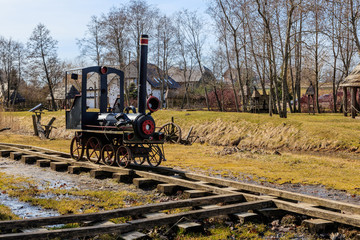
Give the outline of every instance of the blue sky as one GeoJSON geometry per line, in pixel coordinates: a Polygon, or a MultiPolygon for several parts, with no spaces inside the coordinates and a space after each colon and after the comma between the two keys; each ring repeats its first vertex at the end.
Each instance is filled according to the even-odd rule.
{"type": "MultiPolygon", "coordinates": [[[[121,0],[29,0],[0,0],[1,11],[0,16],[0,36],[20,41],[25,43],[30,36],[32,31],[38,23],[43,23],[50,31],[53,38],[59,41],[58,48],[58,53],[60,58],[66,60],[72,60],[80,54],[75,39],[83,37],[87,24],[93,14],[99,16],[103,13],[107,13],[112,6],[117,6],[125,4],[129,1],[121,0]]],[[[202,13],[205,13],[207,6],[207,0],[179,0],[175,1],[167,0],[147,0],[148,4],[158,7],[162,13],[170,15],[174,12],[182,9],[197,10],[202,13]]]]}

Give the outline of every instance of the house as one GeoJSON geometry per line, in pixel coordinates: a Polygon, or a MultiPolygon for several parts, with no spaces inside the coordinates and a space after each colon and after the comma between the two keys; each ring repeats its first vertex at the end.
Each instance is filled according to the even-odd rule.
{"type": "MultiPolygon", "coordinates": [[[[54,86],[53,91],[54,99],[58,109],[63,108],[64,105],[65,107],[65,87],[63,82],[55,87],[54,86]]],[[[77,88],[73,85],[71,85],[68,89],[66,96],[66,98],[67,100],[74,99],[75,96],[79,94],[80,94],[77,88]]],[[[47,101],[49,106],[52,106],[51,101],[52,100],[50,94],[47,95],[46,100],[47,101]]]]}
{"type": "MultiPolygon", "coordinates": [[[[246,81],[244,80],[248,77],[253,83],[258,84],[260,83],[260,79],[258,75],[251,69],[242,67],[240,73],[242,81],[246,81]]],[[[238,77],[238,72],[236,68],[229,68],[223,73],[224,83],[228,84],[232,84],[232,80],[234,83],[235,84],[239,83],[238,82],[237,75],[238,77]]]]}
{"type": "Polygon", "coordinates": [[[211,71],[211,70],[203,66],[203,75],[201,72],[199,68],[192,69],[188,69],[187,68],[186,73],[184,69],[177,67],[171,67],[169,70],[169,76],[175,80],[177,82],[184,88],[186,83],[191,88],[197,87],[202,83],[206,83],[217,80],[211,71]]]}
{"type": "MultiPolygon", "coordinates": [[[[148,63],[147,68],[147,82],[146,87],[147,95],[149,96],[151,95],[157,97],[161,101],[161,96],[162,84],[164,84],[164,89],[163,96],[166,101],[166,96],[170,97],[170,93],[166,94],[168,92],[173,92],[180,88],[180,84],[171,77],[169,76],[165,77],[165,72],[155,65],[148,63]]],[[[125,67],[125,81],[128,87],[132,83],[137,84],[137,79],[138,77],[136,64],[135,60],[125,67]]]]}
{"type": "MultiPolygon", "coordinates": [[[[9,99],[10,97],[10,101],[11,105],[12,103],[16,104],[25,103],[26,101],[24,97],[17,91],[13,90],[10,90],[10,94],[9,99]]],[[[3,103],[8,101],[7,85],[8,84],[4,83],[3,87],[0,87],[0,103],[3,103]]]]}

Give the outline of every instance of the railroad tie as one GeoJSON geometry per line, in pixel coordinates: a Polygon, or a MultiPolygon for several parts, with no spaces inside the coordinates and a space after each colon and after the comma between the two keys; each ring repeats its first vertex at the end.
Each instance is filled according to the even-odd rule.
{"type": "Polygon", "coordinates": [[[194,222],[183,222],[185,223],[180,223],[176,225],[179,230],[183,233],[185,234],[192,233],[197,233],[205,231],[202,225],[202,224],[194,222]]]}
{"type": "Polygon", "coordinates": [[[14,152],[10,150],[0,150],[0,156],[3,157],[9,157],[11,152],[14,152]]]}
{"type": "Polygon", "coordinates": [[[113,173],[112,176],[112,178],[118,181],[119,182],[127,183],[131,183],[132,182],[132,178],[129,174],[119,173],[113,173]]]}
{"type": "Polygon", "coordinates": [[[271,207],[273,208],[265,208],[256,210],[256,214],[257,213],[263,216],[268,219],[278,219],[283,217],[286,213],[287,212],[283,210],[275,207],[271,207]]]}
{"type": "Polygon", "coordinates": [[[309,219],[303,221],[303,225],[308,228],[309,232],[313,233],[314,234],[318,234],[328,232],[332,230],[334,226],[334,222],[322,219],[309,219]]]}
{"type": "Polygon", "coordinates": [[[174,193],[180,189],[180,186],[179,186],[175,184],[158,184],[157,186],[157,190],[162,193],[169,195],[173,194],[174,193]]]}
{"type": "Polygon", "coordinates": [[[149,237],[145,234],[137,231],[133,231],[131,232],[125,233],[121,235],[120,234],[120,239],[127,240],[140,240],[149,239],[149,237]]]}
{"type": "Polygon", "coordinates": [[[93,168],[90,172],[90,177],[92,177],[98,179],[102,179],[111,178],[112,176],[112,172],[100,170],[94,169],[93,168]]]}
{"type": "Polygon", "coordinates": [[[199,190],[185,190],[184,193],[185,197],[188,198],[194,198],[203,197],[211,194],[209,193],[211,192],[199,190]]]}
{"type": "Polygon", "coordinates": [[[159,182],[150,178],[134,178],[133,180],[133,184],[138,188],[144,188],[153,186],[159,182]]]}
{"type": "Polygon", "coordinates": [[[21,162],[27,164],[35,164],[37,159],[39,158],[37,156],[29,155],[23,155],[21,158],[21,162]]]}
{"type": "Polygon", "coordinates": [[[51,161],[47,159],[40,159],[36,160],[36,165],[40,167],[50,167],[50,165],[51,161]]]}
{"type": "Polygon", "coordinates": [[[11,152],[10,155],[10,159],[15,160],[20,160],[23,154],[24,153],[18,152],[11,152]]]}
{"type": "Polygon", "coordinates": [[[80,174],[81,172],[81,167],[77,166],[68,166],[68,173],[73,174],[80,174]]]}
{"type": "Polygon", "coordinates": [[[258,222],[259,220],[259,215],[255,213],[249,212],[241,212],[239,213],[231,214],[230,217],[235,220],[237,220],[242,224],[250,222],[258,222]]]}
{"type": "Polygon", "coordinates": [[[51,162],[50,164],[50,168],[55,171],[67,171],[68,169],[69,164],[65,162],[51,162]]]}

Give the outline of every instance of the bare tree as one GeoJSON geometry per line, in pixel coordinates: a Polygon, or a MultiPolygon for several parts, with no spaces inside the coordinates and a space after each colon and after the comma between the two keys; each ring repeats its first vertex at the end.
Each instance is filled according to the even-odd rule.
{"type": "Polygon", "coordinates": [[[300,101],[301,97],[301,82],[302,60],[302,47],[303,43],[302,39],[303,33],[302,35],[303,29],[303,19],[306,15],[306,13],[303,8],[303,2],[304,1],[300,0],[299,5],[298,11],[295,13],[299,16],[298,17],[299,20],[295,22],[294,31],[294,48],[295,54],[294,52],[295,72],[295,85],[293,90],[294,102],[294,112],[296,112],[296,102],[297,104],[297,111],[301,113],[301,105],[300,101]]]}
{"type": "Polygon", "coordinates": [[[54,76],[57,76],[59,60],[57,54],[57,41],[52,38],[48,29],[41,23],[36,26],[31,35],[27,44],[29,52],[29,58],[31,62],[33,68],[38,74],[39,79],[43,81],[47,84],[51,98],[51,101],[53,110],[57,110],[57,109],[53,92],[54,83],[58,79],[54,76]]]}
{"type": "Polygon", "coordinates": [[[194,70],[194,57],[192,53],[191,55],[191,49],[187,42],[183,33],[183,28],[182,19],[180,13],[181,12],[179,12],[174,15],[176,16],[174,20],[175,30],[175,45],[176,49],[175,50],[178,54],[178,64],[180,68],[181,70],[182,68],[183,77],[184,81],[185,91],[183,99],[181,106],[181,110],[185,105],[185,101],[188,107],[190,107],[190,94],[189,90],[190,86],[190,80],[193,74],[194,70]]]}
{"type": "Polygon", "coordinates": [[[82,55],[88,57],[99,66],[103,64],[104,62],[104,45],[102,27],[101,21],[96,16],[92,16],[90,21],[87,26],[87,30],[85,34],[85,37],[81,39],[77,39],[77,44],[80,49],[82,55]]]}
{"type": "Polygon", "coordinates": [[[236,11],[240,11],[238,7],[237,8],[238,4],[242,4],[244,2],[239,3],[236,1],[222,0],[218,0],[218,3],[221,10],[223,14],[228,26],[231,33],[232,38],[233,42],[233,52],[235,53],[236,67],[237,74],[236,75],[238,84],[239,84],[240,89],[240,93],[242,97],[243,107],[243,111],[247,111],[247,98],[245,98],[245,92],[242,80],[241,79],[241,67],[242,65],[240,61],[240,50],[243,46],[239,46],[239,35],[240,29],[243,24],[243,18],[236,17],[236,13],[233,12],[236,11]]]}
{"type": "Polygon", "coordinates": [[[222,42],[224,43],[226,56],[227,63],[229,71],[229,75],[233,91],[235,104],[236,110],[238,113],[240,110],[239,108],[238,97],[234,81],[234,78],[232,69],[233,69],[231,64],[228,43],[226,27],[225,26],[224,21],[222,21],[224,27],[223,29],[222,42]]]}
{"type": "MultiPolygon", "coordinates": [[[[158,20],[158,14],[159,10],[156,8],[150,5],[144,0],[131,0],[127,9],[128,25],[134,49],[135,48],[137,67],[139,70],[140,43],[139,45],[141,34],[150,34],[154,31],[156,18],[158,20]]],[[[150,40],[149,45],[152,44],[150,40]]],[[[151,51],[151,47],[148,49],[151,51]]],[[[139,80],[139,75],[138,78],[139,80]]]]}
{"type": "Polygon", "coordinates": [[[175,29],[171,19],[165,15],[158,20],[156,28],[156,32],[155,37],[157,41],[156,46],[156,51],[155,55],[157,60],[158,69],[163,69],[157,73],[161,76],[161,107],[163,107],[165,102],[164,95],[165,91],[168,90],[168,85],[165,81],[169,75],[169,69],[171,65],[173,58],[175,47],[174,49],[175,41],[175,29]]]}
{"type": "Polygon", "coordinates": [[[102,31],[104,39],[105,40],[101,41],[103,46],[107,48],[107,52],[106,56],[108,60],[121,69],[124,69],[125,65],[126,54],[128,53],[129,45],[129,41],[130,41],[128,32],[129,30],[127,27],[128,17],[126,14],[126,7],[120,8],[112,8],[107,15],[103,15],[101,23],[103,27],[102,31]]]}
{"type": "Polygon", "coordinates": [[[294,1],[295,0],[289,0],[290,5],[288,9],[289,9],[287,15],[287,21],[286,34],[285,45],[283,61],[281,78],[282,80],[282,93],[283,111],[284,112],[280,113],[280,117],[286,118],[287,116],[287,110],[286,103],[287,105],[288,96],[287,73],[290,54],[290,37],[291,29],[293,21],[292,16],[293,18],[293,13],[296,7],[294,1]]]}
{"type": "Polygon", "coordinates": [[[15,41],[11,39],[0,38],[0,58],[1,74],[0,78],[1,90],[4,96],[7,101],[6,102],[7,107],[14,104],[19,83],[19,79],[18,77],[22,69],[19,65],[25,60],[23,54],[24,50],[21,43],[15,41]],[[11,99],[12,89],[15,95],[13,99],[11,99]]]}
{"type": "Polygon", "coordinates": [[[263,21],[265,31],[266,41],[265,39],[267,50],[267,56],[269,68],[270,87],[269,96],[269,113],[271,117],[273,109],[273,101],[274,103],[274,108],[275,110],[277,105],[278,111],[280,113],[282,112],[280,102],[280,98],[277,87],[278,86],[277,81],[278,76],[277,75],[276,59],[277,59],[275,51],[275,45],[273,36],[271,23],[271,19],[270,15],[268,11],[269,10],[268,5],[268,0],[256,0],[257,5],[258,9],[257,10],[263,21]],[[274,94],[276,96],[273,98],[274,94]]]}
{"type": "Polygon", "coordinates": [[[26,65],[26,61],[27,51],[22,43],[18,42],[16,42],[14,50],[14,55],[16,62],[16,66],[15,68],[17,72],[17,77],[18,78],[14,79],[13,85],[14,93],[14,97],[12,103],[12,108],[13,108],[16,101],[18,92],[19,92],[19,88],[22,78],[22,74],[24,69],[26,65]]]}
{"type": "Polygon", "coordinates": [[[202,58],[202,54],[203,46],[205,41],[205,37],[203,33],[204,23],[200,16],[198,12],[196,11],[191,12],[187,10],[183,10],[180,14],[182,17],[181,21],[182,27],[182,31],[185,36],[187,43],[191,49],[197,62],[202,77],[205,94],[205,98],[208,111],[210,111],[210,107],[208,98],[207,85],[206,79],[203,76],[205,72],[203,68],[202,58]]]}

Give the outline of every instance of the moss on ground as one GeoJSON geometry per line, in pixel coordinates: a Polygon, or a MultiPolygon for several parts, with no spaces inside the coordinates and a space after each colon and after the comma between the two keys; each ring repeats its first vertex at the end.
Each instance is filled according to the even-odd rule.
{"type": "Polygon", "coordinates": [[[52,209],[57,211],[61,214],[97,212],[103,210],[108,210],[122,208],[126,206],[136,206],[150,203],[153,201],[150,194],[146,196],[127,191],[91,190],[80,190],[75,188],[69,189],[48,188],[42,189],[38,189],[39,183],[22,177],[18,177],[0,172],[0,188],[2,192],[7,194],[11,197],[17,198],[21,201],[31,203],[29,204],[40,206],[45,209],[52,209]]]}
{"type": "Polygon", "coordinates": [[[0,205],[0,221],[11,220],[16,220],[20,218],[13,213],[12,212],[10,208],[4,205],[0,205]]]}

